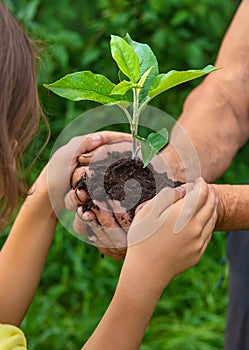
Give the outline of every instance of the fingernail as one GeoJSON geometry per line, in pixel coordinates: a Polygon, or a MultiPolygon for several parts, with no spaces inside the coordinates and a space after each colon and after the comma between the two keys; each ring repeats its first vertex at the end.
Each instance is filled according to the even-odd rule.
{"type": "Polygon", "coordinates": [[[86,222],[92,222],[92,220],[89,216],[89,213],[87,212],[83,212],[82,216],[81,217],[82,220],[86,222]]]}
{"type": "Polygon", "coordinates": [[[78,157],[81,158],[79,157],[87,158],[91,158],[92,156],[92,154],[88,153],[90,154],[82,154],[78,157]]]}
{"type": "Polygon", "coordinates": [[[219,201],[218,197],[216,197],[216,205],[218,205],[219,201]]]}
{"type": "Polygon", "coordinates": [[[198,177],[197,179],[196,177],[195,183],[198,183],[203,181],[203,178],[202,177],[198,177]]]}
{"type": "Polygon", "coordinates": [[[101,135],[97,134],[95,135],[93,135],[92,138],[93,141],[97,141],[101,140],[101,135]]]}
{"type": "Polygon", "coordinates": [[[89,241],[94,242],[98,241],[97,240],[97,237],[94,235],[90,235],[92,236],[88,235],[87,237],[89,241]]]}
{"type": "Polygon", "coordinates": [[[174,189],[179,192],[181,195],[185,195],[186,193],[186,191],[183,187],[179,186],[174,189]]]}
{"type": "Polygon", "coordinates": [[[82,202],[79,196],[80,192],[81,191],[77,188],[75,191],[75,194],[77,198],[80,202],[82,202]]]}

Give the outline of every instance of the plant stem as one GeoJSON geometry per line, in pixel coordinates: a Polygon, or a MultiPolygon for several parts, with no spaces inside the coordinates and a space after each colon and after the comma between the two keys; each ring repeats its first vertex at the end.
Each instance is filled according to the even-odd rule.
{"type": "Polygon", "coordinates": [[[139,89],[133,88],[133,113],[131,129],[132,139],[132,159],[136,159],[137,153],[137,142],[134,137],[137,133],[138,130],[139,114],[138,104],[139,100],[139,89]]]}
{"type": "Polygon", "coordinates": [[[118,108],[119,106],[124,112],[127,117],[128,120],[130,125],[130,129],[131,129],[132,123],[132,118],[130,114],[126,108],[125,107],[124,108],[122,104],[118,104],[118,108]]]}
{"type": "Polygon", "coordinates": [[[134,159],[136,158],[137,150],[137,146],[136,141],[134,137],[135,133],[136,135],[134,128],[133,120],[130,114],[127,109],[122,106],[122,104],[118,104],[118,105],[124,112],[127,117],[128,120],[130,125],[130,129],[132,137],[132,159],[134,159]]]}
{"type": "Polygon", "coordinates": [[[151,98],[149,98],[143,102],[138,109],[138,110],[139,116],[144,109],[145,109],[146,105],[150,102],[151,98]]]}

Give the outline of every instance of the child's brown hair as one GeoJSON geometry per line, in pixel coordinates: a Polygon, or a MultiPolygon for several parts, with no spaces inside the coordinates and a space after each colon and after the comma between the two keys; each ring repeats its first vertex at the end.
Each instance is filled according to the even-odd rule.
{"type": "Polygon", "coordinates": [[[8,222],[17,203],[19,197],[23,195],[22,184],[18,177],[18,158],[30,142],[38,129],[40,117],[42,113],[39,102],[36,83],[35,60],[32,45],[22,27],[0,1],[0,193],[4,197],[1,203],[0,214],[0,227],[4,227],[8,222]]]}

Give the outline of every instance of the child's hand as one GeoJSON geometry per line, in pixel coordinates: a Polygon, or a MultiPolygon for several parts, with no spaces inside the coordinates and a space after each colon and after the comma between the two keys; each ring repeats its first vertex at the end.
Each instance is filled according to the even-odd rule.
{"type": "Polygon", "coordinates": [[[217,219],[216,205],[216,197],[213,188],[205,183],[203,179],[198,179],[191,190],[188,191],[184,198],[179,199],[181,195],[177,194],[177,189],[172,190],[168,188],[163,190],[154,198],[147,203],[136,215],[128,233],[128,248],[125,260],[125,270],[130,270],[131,275],[136,270],[138,280],[144,278],[148,286],[161,292],[172,278],[194,265],[199,261],[209,242],[217,219]],[[178,199],[175,203],[171,205],[173,199],[178,199]]]}

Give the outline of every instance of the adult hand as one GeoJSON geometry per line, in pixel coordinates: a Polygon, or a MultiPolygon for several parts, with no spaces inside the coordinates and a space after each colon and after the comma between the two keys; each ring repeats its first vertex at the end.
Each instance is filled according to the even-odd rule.
{"type": "MultiPolygon", "coordinates": [[[[95,151],[85,154],[80,157],[81,166],[76,168],[72,176],[71,182],[72,190],[66,194],[65,203],[68,210],[76,211],[75,219],[73,224],[74,230],[79,236],[85,236],[93,244],[97,246],[102,253],[109,255],[118,260],[123,259],[126,253],[127,239],[127,232],[131,222],[130,214],[121,205],[119,201],[108,199],[106,202],[94,200],[94,205],[87,211],[85,206],[89,200],[89,196],[85,189],[75,185],[83,178],[92,177],[92,171],[89,163],[94,162],[94,166],[101,161],[104,173],[110,164],[105,161],[110,153],[119,151],[120,156],[131,149],[130,142],[114,143],[101,146],[95,151]],[[85,228],[87,224],[88,229],[85,228]]],[[[104,179],[100,173],[98,181],[101,187],[104,187],[104,179]]]]}

